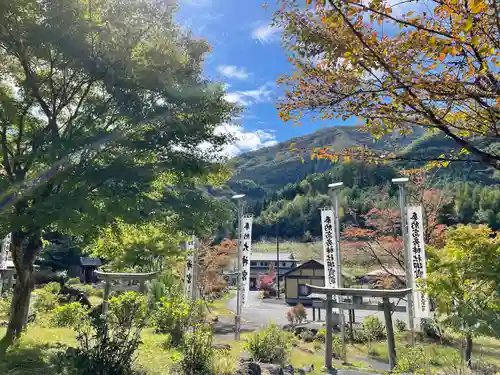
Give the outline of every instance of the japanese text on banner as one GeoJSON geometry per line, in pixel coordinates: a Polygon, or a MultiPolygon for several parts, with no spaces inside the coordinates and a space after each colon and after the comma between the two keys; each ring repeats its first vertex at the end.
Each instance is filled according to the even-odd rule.
{"type": "Polygon", "coordinates": [[[428,318],[430,314],[430,305],[428,296],[418,290],[417,279],[426,279],[426,259],[424,243],[423,222],[423,212],[421,206],[407,206],[407,217],[410,252],[410,259],[412,280],[414,311],[416,318],[428,318]]]}
{"type": "Polygon", "coordinates": [[[333,288],[337,287],[337,279],[338,261],[336,255],[335,243],[336,239],[334,224],[334,217],[332,209],[321,209],[321,216],[323,240],[323,251],[325,274],[325,287],[329,288],[333,288]]]}
{"type": "Polygon", "coordinates": [[[252,244],[252,231],[253,215],[244,215],[241,220],[241,232],[240,237],[239,246],[241,246],[241,283],[242,292],[241,296],[241,305],[246,306],[248,302],[248,298],[250,287],[250,264],[251,260],[252,244]]]}

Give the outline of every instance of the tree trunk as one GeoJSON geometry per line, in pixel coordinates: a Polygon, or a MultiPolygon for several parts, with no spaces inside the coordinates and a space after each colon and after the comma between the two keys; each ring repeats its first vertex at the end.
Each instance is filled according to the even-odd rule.
{"type": "Polygon", "coordinates": [[[13,342],[19,338],[26,324],[28,316],[31,294],[34,287],[33,275],[34,267],[34,261],[41,248],[41,235],[40,231],[34,231],[30,233],[22,232],[12,233],[12,239],[11,248],[13,259],[16,269],[16,282],[13,295],[9,320],[6,333],[0,343],[0,355],[4,354],[6,350],[13,342]]]}
{"type": "Polygon", "coordinates": [[[473,345],[473,340],[471,335],[467,335],[466,339],[465,358],[466,363],[469,369],[470,368],[472,367],[472,360],[471,360],[473,345]]]}

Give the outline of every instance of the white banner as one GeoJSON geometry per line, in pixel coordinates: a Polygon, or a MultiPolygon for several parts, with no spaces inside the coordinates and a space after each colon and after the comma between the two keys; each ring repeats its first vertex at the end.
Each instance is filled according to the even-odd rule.
{"type": "Polygon", "coordinates": [[[9,258],[10,253],[11,237],[11,233],[10,233],[3,239],[0,251],[0,270],[6,270],[7,268],[7,261],[9,258]]]}
{"type": "Polygon", "coordinates": [[[337,258],[336,251],[336,235],[334,218],[334,214],[332,208],[323,208],[321,211],[322,233],[323,239],[323,255],[325,279],[325,287],[330,288],[337,288],[340,284],[340,277],[339,272],[340,265],[337,258]]]}
{"type": "Polygon", "coordinates": [[[238,244],[241,248],[241,286],[242,290],[241,297],[241,306],[247,306],[250,287],[250,269],[251,255],[252,235],[252,231],[253,215],[244,215],[241,219],[241,227],[240,240],[238,244]]]}
{"type": "Polygon", "coordinates": [[[186,242],[184,245],[187,252],[187,256],[185,268],[184,285],[184,294],[187,299],[193,299],[195,290],[195,275],[194,271],[195,265],[195,238],[196,237],[192,236],[191,240],[186,242]]]}
{"type": "Polygon", "coordinates": [[[412,274],[411,286],[413,290],[413,294],[414,314],[415,318],[428,318],[430,315],[430,302],[428,296],[424,295],[417,287],[416,283],[417,279],[426,279],[426,260],[424,240],[423,221],[423,215],[422,206],[418,205],[419,206],[407,206],[407,217],[408,233],[410,250],[411,276],[412,274]]]}

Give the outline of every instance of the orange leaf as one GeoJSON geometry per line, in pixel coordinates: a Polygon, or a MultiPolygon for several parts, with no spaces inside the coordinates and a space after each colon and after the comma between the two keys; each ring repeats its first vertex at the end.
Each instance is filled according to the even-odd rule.
{"type": "Polygon", "coordinates": [[[439,56],[439,59],[441,62],[444,61],[444,60],[446,56],[446,54],[442,52],[439,56]]]}

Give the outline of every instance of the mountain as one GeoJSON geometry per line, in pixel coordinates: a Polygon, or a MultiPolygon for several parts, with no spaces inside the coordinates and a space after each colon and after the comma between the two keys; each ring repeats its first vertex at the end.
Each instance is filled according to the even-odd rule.
{"type": "MultiPolygon", "coordinates": [[[[378,196],[385,187],[390,186],[390,199],[397,200],[397,190],[391,183],[392,178],[399,177],[402,170],[422,168],[428,159],[437,159],[443,154],[458,148],[453,141],[441,135],[429,135],[418,129],[408,136],[392,134],[375,142],[370,134],[363,132],[358,127],[332,126],[304,136],[293,138],[273,146],[242,154],[228,162],[234,173],[225,188],[217,191],[209,190],[212,195],[227,198],[234,194],[245,194],[246,212],[253,213],[256,218],[254,228],[256,238],[274,235],[277,219],[280,227],[280,236],[297,239],[320,235],[319,208],[329,206],[328,183],[341,181],[345,184],[341,197],[346,204],[362,213],[371,209],[365,204],[374,196],[378,196]],[[310,159],[314,148],[323,147],[338,152],[353,146],[365,146],[370,149],[396,152],[399,159],[377,165],[357,160],[332,164],[329,160],[310,159]]],[[[436,168],[427,173],[433,186],[443,190],[452,200],[443,221],[453,216],[459,222],[487,223],[494,228],[500,227],[500,192],[495,185],[499,183],[492,168],[473,162],[452,162],[448,167],[436,168]]],[[[347,215],[343,219],[348,225],[350,220],[347,215]]]]}
{"type": "Polygon", "coordinates": [[[264,189],[270,191],[280,188],[289,183],[296,183],[313,173],[324,172],[335,166],[329,160],[311,160],[310,155],[316,147],[326,147],[337,152],[355,146],[364,146],[378,150],[393,150],[397,147],[403,148],[409,146],[421,134],[415,133],[409,136],[397,136],[387,137],[375,143],[371,134],[361,131],[360,127],[346,126],[332,126],[307,135],[290,139],[273,146],[242,154],[231,160],[230,165],[234,170],[234,174],[231,180],[233,187],[235,182],[245,180],[251,180],[264,189]],[[297,151],[290,151],[290,145],[294,143],[297,151]]]}

